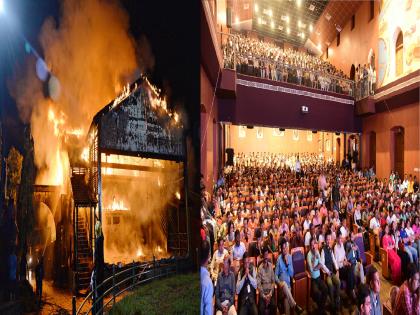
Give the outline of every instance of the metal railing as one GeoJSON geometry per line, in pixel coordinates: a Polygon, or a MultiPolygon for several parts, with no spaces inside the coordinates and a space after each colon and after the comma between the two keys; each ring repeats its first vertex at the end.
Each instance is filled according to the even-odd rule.
{"type": "Polygon", "coordinates": [[[325,91],[333,92],[350,96],[354,96],[354,87],[355,89],[354,81],[350,80],[324,72],[301,67],[276,61],[269,58],[255,57],[249,58],[249,56],[233,53],[233,57],[230,57],[231,60],[225,60],[224,67],[236,70],[239,73],[277,81],[290,83],[325,91]]]}
{"type": "Polygon", "coordinates": [[[139,263],[137,264],[133,262],[133,266],[118,272],[116,272],[116,266],[112,264],[112,275],[106,279],[100,284],[95,287],[93,291],[90,292],[78,307],[76,307],[76,297],[73,295],[72,302],[72,315],[85,314],[103,314],[103,311],[108,307],[115,305],[116,298],[125,292],[141,284],[173,274],[178,273],[178,261],[177,257],[172,259],[166,259],[158,261],[154,260],[151,262],[139,263]],[[86,305],[90,306],[87,310],[83,310],[86,305]],[[98,293],[102,291],[104,292],[99,296],[98,293]],[[88,301],[92,301],[91,306],[88,301]]]}
{"type": "Polygon", "coordinates": [[[294,65],[277,61],[272,58],[268,58],[252,56],[236,51],[234,46],[239,44],[233,41],[232,46],[228,47],[228,38],[233,35],[218,31],[220,48],[223,58],[223,68],[232,69],[239,73],[281,82],[285,82],[316,89],[326,91],[337,93],[354,97],[356,101],[363,99],[374,94],[374,85],[368,78],[364,78],[358,81],[351,80],[346,78],[334,75],[327,72],[294,65]],[[271,71],[266,71],[268,67],[271,71]]]}

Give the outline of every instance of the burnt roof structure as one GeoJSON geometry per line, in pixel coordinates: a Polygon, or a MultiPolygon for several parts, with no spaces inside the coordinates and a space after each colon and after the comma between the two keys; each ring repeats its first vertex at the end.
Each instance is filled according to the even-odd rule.
{"type": "Polygon", "coordinates": [[[123,94],[110,103],[95,115],[89,133],[90,143],[94,142],[94,137],[97,136],[97,147],[99,151],[108,154],[117,154],[176,161],[182,161],[184,158],[184,149],[182,129],[182,125],[178,123],[176,114],[167,111],[166,106],[159,96],[156,90],[145,77],[142,77],[125,90],[123,94]]]}

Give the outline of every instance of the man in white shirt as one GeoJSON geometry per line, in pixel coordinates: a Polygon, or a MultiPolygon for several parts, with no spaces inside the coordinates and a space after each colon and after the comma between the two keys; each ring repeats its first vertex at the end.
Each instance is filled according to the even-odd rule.
{"type": "Polygon", "coordinates": [[[214,252],[212,260],[210,266],[210,270],[211,276],[214,282],[216,281],[220,270],[219,266],[223,263],[225,255],[229,255],[228,250],[224,248],[224,240],[220,237],[217,242],[218,244],[218,250],[214,252]]]}
{"type": "Polygon", "coordinates": [[[242,259],[243,258],[243,254],[246,252],[246,248],[243,242],[240,241],[240,232],[241,231],[237,230],[235,232],[235,243],[233,247],[232,246],[233,259],[238,261],[242,259]]]}
{"type": "Polygon", "coordinates": [[[347,221],[346,218],[343,218],[342,225],[339,230],[340,230],[342,236],[345,240],[347,238],[349,233],[348,232],[347,223],[346,225],[347,221]]]}
{"type": "Polygon", "coordinates": [[[375,234],[376,244],[378,247],[379,245],[380,225],[379,218],[379,212],[376,212],[374,217],[370,220],[370,222],[369,226],[371,231],[375,234]]]}
{"type": "Polygon", "coordinates": [[[347,261],[345,247],[343,242],[343,238],[339,231],[337,237],[337,242],[334,248],[334,252],[336,260],[339,270],[339,276],[341,281],[346,281],[346,287],[349,293],[353,293],[355,279],[354,275],[353,268],[351,268],[351,263],[347,261]]]}

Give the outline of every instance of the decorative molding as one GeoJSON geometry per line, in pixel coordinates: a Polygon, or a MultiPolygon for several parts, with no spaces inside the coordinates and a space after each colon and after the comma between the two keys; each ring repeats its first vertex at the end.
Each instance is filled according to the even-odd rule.
{"type": "Polygon", "coordinates": [[[240,85],[257,88],[267,90],[291,94],[304,96],[313,98],[317,99],[321,99],[329,101],[352,105],[354,106],[354,100],[351,100],[337,97],[328,95],[311,92],[304,90],[290,88],[286,88],[286,87],[257,82],[240,79],[235,80],[239,86],[240,85]]]}

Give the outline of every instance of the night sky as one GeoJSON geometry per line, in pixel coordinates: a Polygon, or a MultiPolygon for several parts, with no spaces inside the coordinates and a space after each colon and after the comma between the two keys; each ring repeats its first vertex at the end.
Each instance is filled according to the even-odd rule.
{"type": "MultiPolygon", "coordinates": [[[[142,35],[146,36],[151,46],[155,61],[153,72],[148,74],[152,82],[164,90],[169,86],[171,98],[168,102],[184,108],[194,129],[188,131],[194,133],[194,142],[199,141],[199,26],[199,1],[119,0],[130,16],[130,28],[133,38],[137,39],[142,35]]],[[[11,145],[21,149],[23,125],[19,118],[14,100],[10,97],[6,83],[11,77],[16,66],[24,64],[26,54],[23,41],[16,33],[18,29],[42,56],[42,51],[38,42],[38,35],[44,20],[51,15],[58,21],[60,10],[60,2],[51,0],[5,0],[6,16],[0,16],[0,110],[3,132],[4,145],[3,151],[6,155],[11,145]],[[13,27],[10,26],[10,21],[6,23],[5,18],[12,19],[13,27]]]]}

